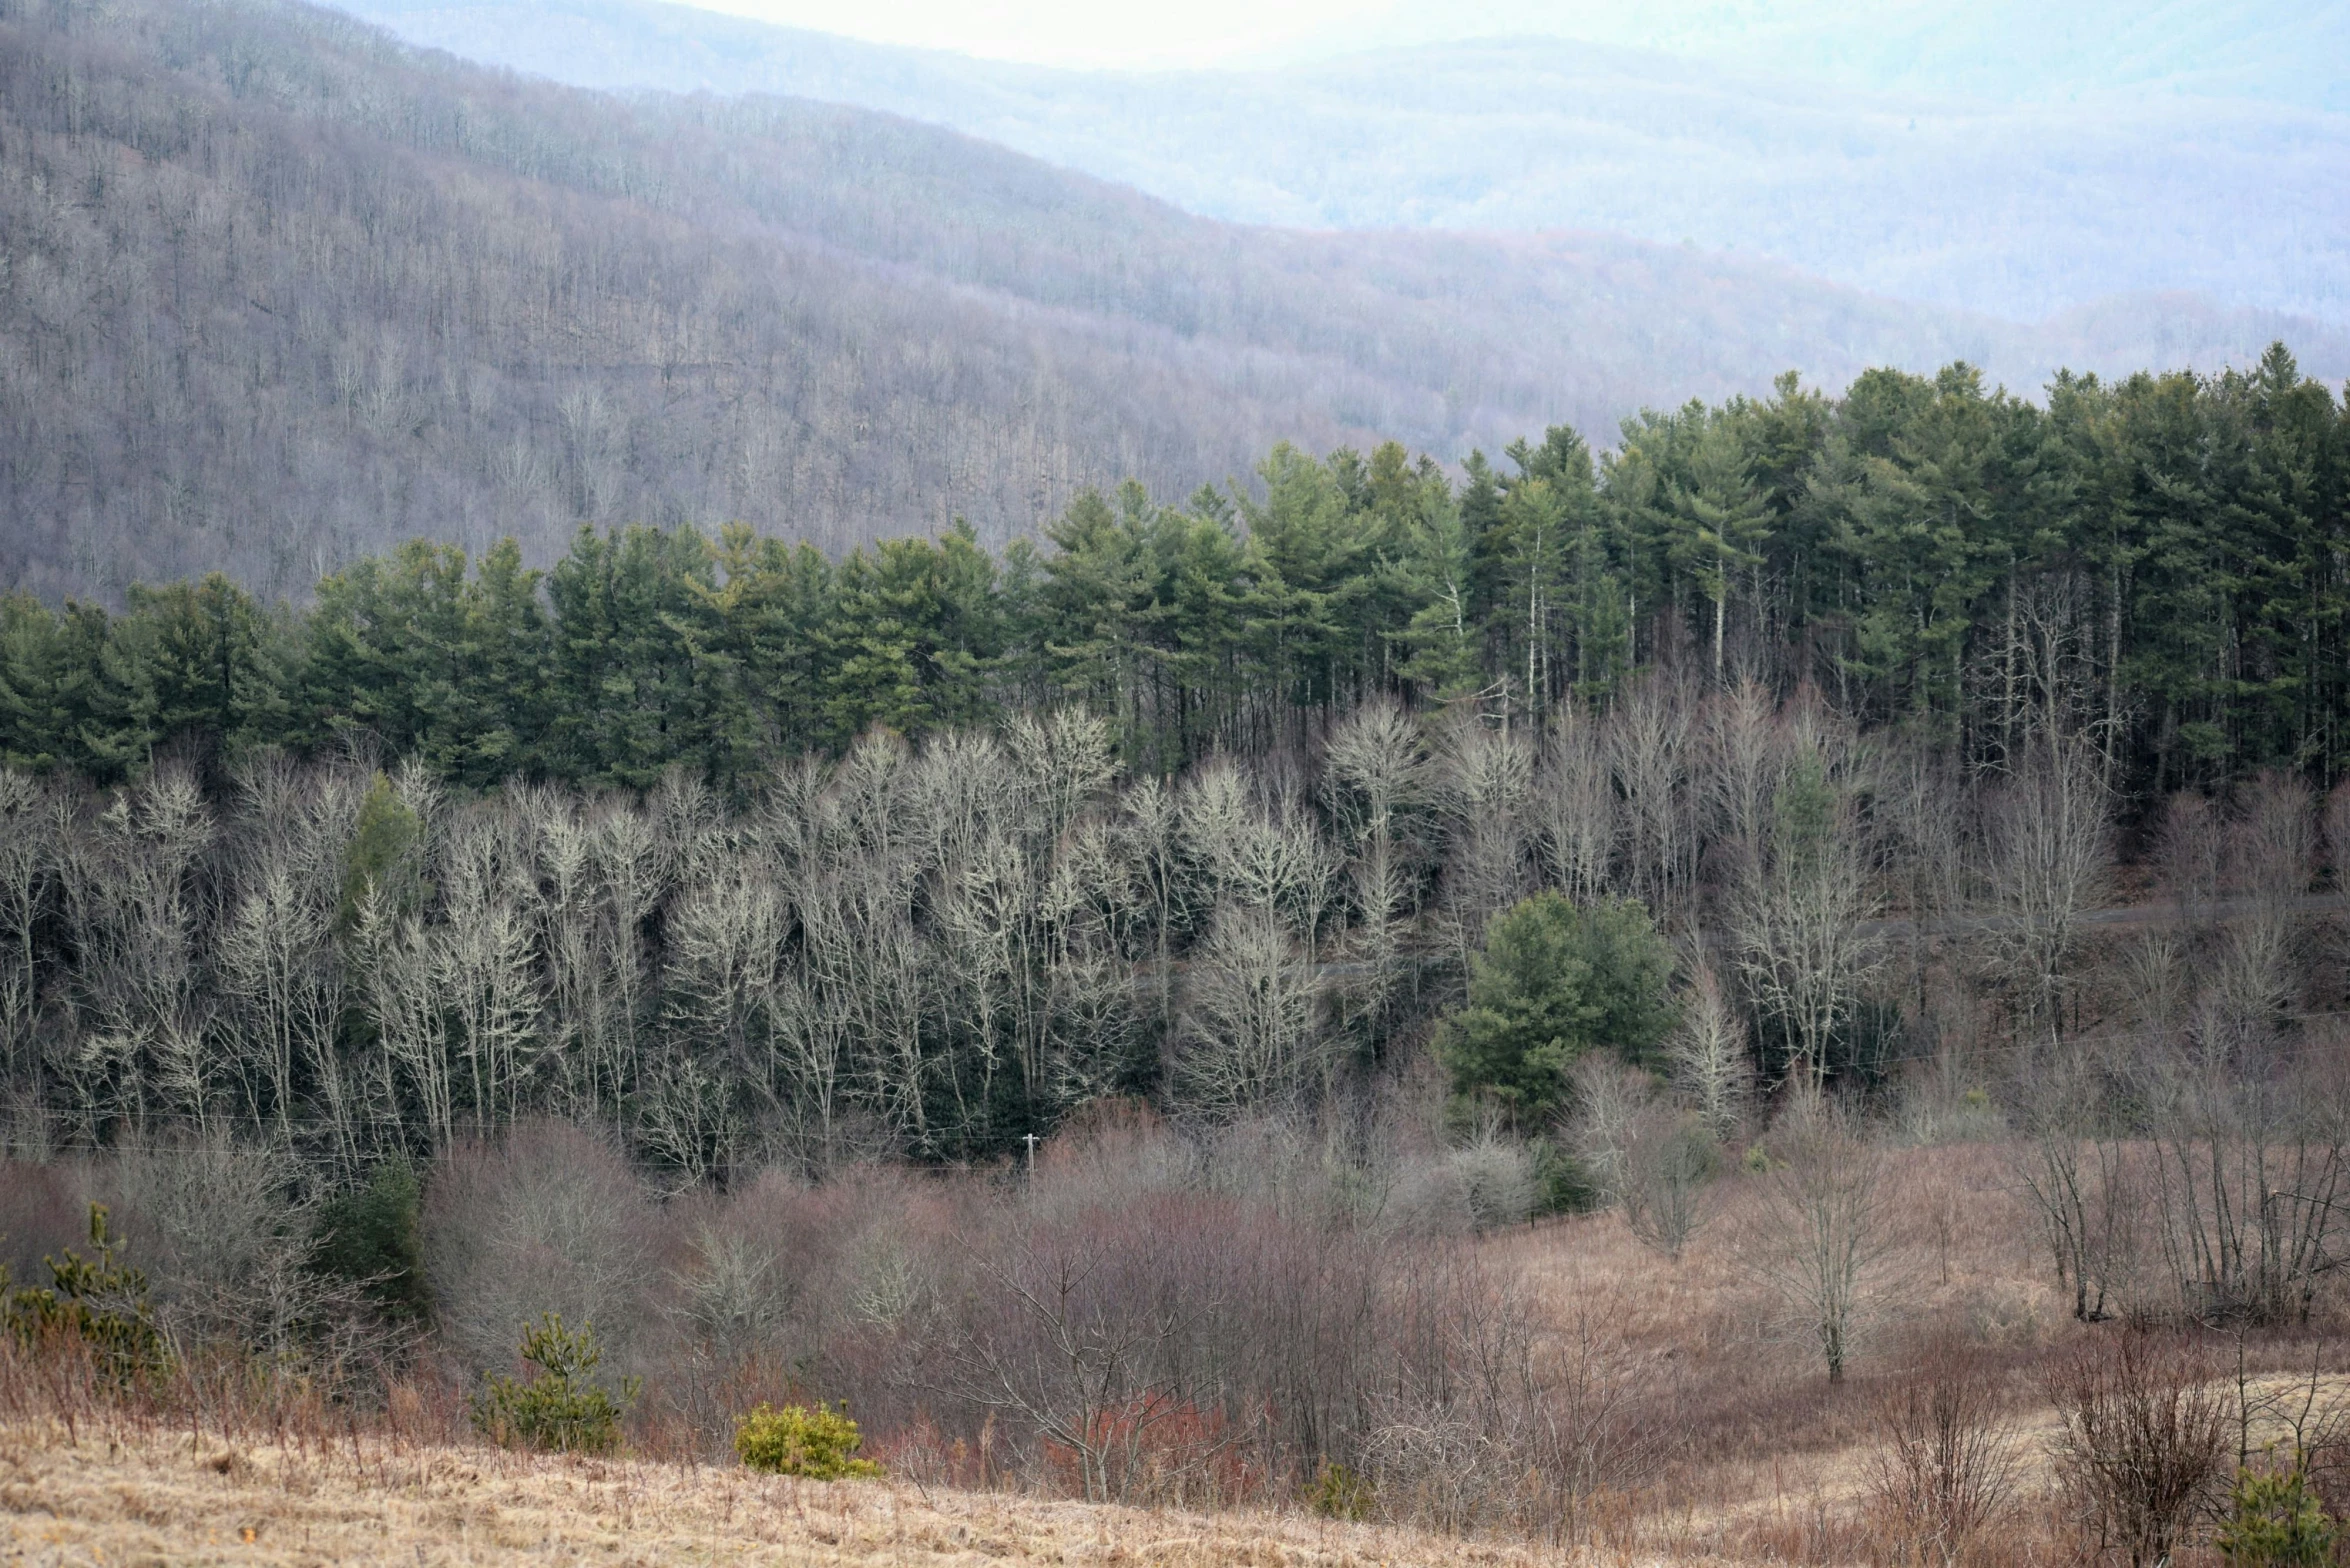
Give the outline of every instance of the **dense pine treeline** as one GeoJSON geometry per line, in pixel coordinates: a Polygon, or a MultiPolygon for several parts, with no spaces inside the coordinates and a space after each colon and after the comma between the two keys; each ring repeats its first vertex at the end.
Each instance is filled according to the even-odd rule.
{"type": "Polygon", "coordinates": [[[481,556],[419,541],[326,578],[302,612],[263,606],[224,578],[135,590],[124,613],[17,598],[0,607],[0,758],[117,783],[182,739],[225,758],[269,746],[315,755],[357,735],[463,789],[516,778],[642,790],[677,766],[739,801],[780,757],[842,749],[877,724],[914,738],[1013,709],[1079,705],[1110,719],[1124,765],[1162,775],[1219,750],[1257,752],[1301,737],[1372,695],[1473,707],[1495,722],[1540,722],[1567,698],[1603,705],[1634,671],[1657,663],[1818,687],[1863,724],[1893,724],[1995,767],[2034,716],[2093,731],[2129,786],[2147,796],[2282,766],[2330,784],[2350,749],[2350,418],[2278,345],[2249,373],[2058,380],[2042,406],[1987,388],[1962,364],[1929,378],[1877,370],[1834,399],[1783,379],[1773,397],[1643,415],[1600,457],[1563,428],[1454,478],[1394,445],[1319,461],[1283,446],[1261,464],[1259,493],[1203,491],[1169,506],[1137,487],[1083,496],[1032,545],[991,555],[967,532],[885,542],[838,559],[745,529],[585,528],[551,572],[530,571],[511,542],[481,556]]]}

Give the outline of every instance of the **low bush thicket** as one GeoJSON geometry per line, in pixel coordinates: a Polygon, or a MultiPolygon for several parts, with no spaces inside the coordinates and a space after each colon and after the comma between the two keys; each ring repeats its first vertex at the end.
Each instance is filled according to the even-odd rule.
{"type": "Polygon", "coordinates": [[[2192,1343],[2134,1325],[2111,1337],[2086,1342],[2056,1368],[2046,1386],[2062,1426],[2053,1451],[2067,1514],[2104,1546],[2119,1550],[2133,1567],[2169,1563],[2217,1484],[2234,1414],[2217,1383],[2217,1366],[2192,1343]]]}
{"type": "MultiPolygon", "coordinates": [[[[597,1135],[550,1125],[451,1151],[414,1195],[396,1170],[308,1212],[317,1268],[379,1317],[409,1310],[382,1285],[420,1248],[436,1322],[368,1388],[342,1385],[349,1409],[383,1402],[404,1431],[473,1427],[500,1444],[561,1452],[723,1457],[782,1474],[829,1479],[874,1473],[1172,1507],[1286,1499],[1328,1517],[1587,1541],[1727,1455],[1781,1439],[1878,1452],[1867,1520],[1805,1539],[1812,1556],[1886,1551],[1916,1562],[1992,1561],[2047,1521],[2021,1503],[2005,1394],[2057,1359],[2044,1335],[2006,1350],[1939,1350],[1888,1377],[1885,1338],[1856,1353],[1846,1394],[1831,1393],[1817,1358],[1722,1355],[1703,1343],[1753,1319],[1764,1292],[1731,1261],[1770,1213],[1790,1214],[1780,1239],[1867,1261],[1844,1200],[1883,1174],[1863,1123],[1783,1120],[1763,1133],[1776,1158],[1757,1171],[1645,1170],[1650,1138],[1710,1148],[1709,1131],[1643,1102],[1612,1149],[1584,1140],[1652,1246],[1679,1222],[1656,1211],[1704,1178],[1716,1221],[1679,1265],[1649,1261],[1615,1225],[1577,1225],[1568,1251],[1476,1238],[1483,1192],[1523,1193],[1505,1137],[1448,1149],[1437,1127],[1384,1109],[1308,1137],[1275,1121],[1178,1130],[1131,1106],[1082,1119],[1016,1171],[931,1174],[852,1165],[815,1184],[793,1172],[658,1198],[597,1135]],[[1667,1350],[1668,1318],[1709,1290],[1739,1299],[1667,1350]],[[1803,1177],[1828,1131],[1855,1144],[1820,1196],[1803,1177]],[[1580,1270],[1567,1311],[1535,1260],[1580,1270]],[[627,1339],[610,1346],[582,1303],[613,1312],[627,1339]],[[514,1376],[511,1325],[533,1320],[514,1376]]],[[[2064,1421],[2057,1459],[2070,1507],[2127,1556],[2209,1541],[2239,1562],[2298,1562],[2328,1524],[2314,1476],[2298,1492],[2264,1472],[2227,1495],[2208,1371],[2162,1334],[2070,1323],[2058,1305],[2050,1329],[2080,1349],[2046,1385],[2064,1421]]],[[[148,1207],[128,1258],[109,1229],[98,1268],[128,1270],[149,1235],[191,1304],[202,1281],[244,1278],[282,1242],[233,1208],[209,1221],[155,1196],[182,1159],[203,1192],[245,1167],[193,1146],[157,1146],[135,1171],[92,1160],[67,1185],[135,1192],[148,1207]]],[[[1798,1327],[1851,1319],[1852,1277],[1784,1266],[1760,1280],[1816,1309],[1798,1327]]],[[[182,1391],[107,1394],[211,1411],[234,1405],[224,1364],[173,1369],[182,1391]]],[[[1923,1235],[1922,1187],[1904,1176],[1864,1218],[1923,1235]]],[[[1995,1182],[2007,1156],[1987,1150],[1918,1156],[1995,1182]]],[[[304,1363],[272,1353],[249,1363],[280,1368],[291,1400],[304,1363]]]]}

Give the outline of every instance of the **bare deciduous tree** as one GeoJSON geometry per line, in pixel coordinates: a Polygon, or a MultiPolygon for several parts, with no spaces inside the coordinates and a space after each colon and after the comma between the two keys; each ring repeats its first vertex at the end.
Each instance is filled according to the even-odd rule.
{"type": "Polygon", "coordinates": [[[6,942],[6,957],[0,960],[0,1081],[13,1085],[31,1066],[40,985],[35,931],[48,905],[61,840],[54,788],[17,769],[0,767],[0,939],[6,942]]]}
{"type": "Polygon", "coordinates": [[[336,1142],[346,1163],[355,1157],[333,1036],[340,1026],[343,1001],[339,970],[327,951],[330,915],[299,886],[289,867],[275,856],[255,869],[253,880],[227,917],[216,955],[227,989],[244,1004],[236,1020],[241,1038],[259,1051],[269,1083],[271,1107],[281,1137],[289,1147],[298,1098],[297,1071],[305,1071],[336,1125],[336,1142]]]}
{"type": "Polygon", "coordinates": [[[653,1259],[646,1195],[624,1158],[594,1133],[568,1125],[528,1120],[493,1140],[456,1143],[435,1170],[424,1197],[426,1262],[444,1341],[465,1363],[480,1369],[508,1364],[520,1329],[551,1309],[571,1323],[590,1322],[624,1364],[641,1324],[642,1281],[653,1259]]]}
{"type": "Polygon", "coordinates": [[[1481,940],[1488,920],[1527,892],[1535,750],[1524,730],[1494,729],[1472,718],[1454,723],[1442,736],[1440,784],[1451,835],[1442,906],[1445,937],[1462,963],[1481,940]]]}
{"type": "Polygon", "coordinates": [[[1666,1043],[1666,1056],[1675,1085],[1696,1109],[1714,1138],[1725,1142],[1735,1136],[1744,1119],[1753,1094],[1755,1074],[1745,1025],[1716,970],[1701,957],[1691,967],[1691,981],[1680,1025],[1666,1043]]]}
{"type": "Polygon", "coordinates": [[[1832,1072],[1831,1045],[1881,964],[1881,942],[1867,927],[1879,910],[1867,835],[1846,788],[1830,773],[1823,752],[1813,748],[1790,772],[1775,801],[1768,853],[1737,898],[1736,940],[1741,973],[1762,1007],[1784,1023],[1790,1042],[1789,1072],[1819,1094],[1832,1072]]]}
{"type": "Polygon", "coordinates": [[[1922,738],[1895,738],[1884,744],[1876,775],[1874,815],[1884,828],[1889,884],[1907,912],[1898,939],[1907,949],[1911,1011],[1921,1017],[1928,1011],[1928,977],[1933,953],[1951,918],[1963,912],[1969,891],[1969,800],[1959,781],[1957,760],[1945,749],[1922,738]]]}
{"type": "Polygon", "coordinates": [[[1551,875],[1572,900],[1585,904],[1605,894],[1618,839],[1618,804],[1599,723],[1572,702],[1563,706],[1547,737],[1533,802],[1551,875]]]}
{"type": "Polygon", "coordinates": [[[2016,995],[2023,1018],[2044,1031],[2058,1032],[2082,917],[2102,901],[2110,879],[2110,795],[2104,754],[2084,738],[2050,734],[2028,737],[2006,782],[1984,795],[1981,805],[1983,875],[1991,896],[1986,938],[1994,968],[2016,995]]]}
{"type": "Polygon", "coordinates": [[[1117,1235],[1103,1235],[1105,1216],[1090,1216],[1071,1226],[1033,1225],[998,1241],[994,1256],[972,1253],[973,1270],[1000,1304],[992,1318],[961,1326],[945,1349],[950,1391],[985,1407],[1017,1413],[1043,1437],[1076,1457],[1082,1494],[1089,1501],[1121,1500],[1142,1477],[1141,1459],[1156,1429],[1188,1412],[1190,1392],[1180,1380],[1181,1357],[1170,1355],[1187,1328],[1185,1303],[1168,1291],[1133,1290],[1117,1235]]]}
{"type": "Polygon", "coordinates": [[[1606,733],[1610,763],[1623,797],[1629,866],[1634,885],[1655,910],[1669,909],[1693,873],[1696,845],[1688,799],[1692,724],[1686,692],[1663,676],[1652,674],[1631,684],[1611,715],[1606,733]]]}
{"type": "Polygon", "coordinates": [[[1764,853],[1771,822],[1771,811],[1787,762],[1776,731],[1774,708],[1769,692],[1752,678],[1740,680],[1710,697],[1703,709],[1702,785],[1708,813],[1732,862],[1733,877],[1755,864],[1764,853]]]}
{"type": "Polygon", "coordinates": [[[1643,1108],[1628,1124],[1621,1160],[1620,1197],[1628,1228],[1646,1245],[1675,1262],[1704,1221],[1705,1189],[1717,1163],[1718,1149],[1702,1117],[1659,1100],[1643,1108]]]}
{"type": "Polygon", "coordinates": [[[2130,1269],[2137,1244],[2142,1200],[2128,1128],[2115,1113],[2117,1083],[2099,1056],[2083,1046],[2064,1043],[2032,1056],[2022,1072],[2018,1100],[2025,1139],[2012,1150],[2019,1183],[2038,1213],[2054,1266],[2058,1288],[2070,1296],[2073,1315],[2083,1322],[2103,1321],[2109,1314],[2109,1304],[2130,1269]]]}
{"type": "Polygon", "coordinates": [[[2165,802],[2155,846],[2155,859],[2161,873],[2163,885],[2176,904],[2183,920],[2193,928],[2206,928],[2217,919],[2226,881],[2227,831],[2220,809],[2202,795],[2182,791],[2165,802]]]}
{"type": "Polygon", "coordinates": [[[517,862],[511,821],[503,814],[469,814],[459,821],[442,860],[441,921],[434,940],[434,979],[453,1025],[453,1046],[465,1067],[477,1134],[517,1116],[522,1101],[524,1076],[531,1070],[542,1007],[533,923],[521,902],[534,892],[517,862]]]}
{"type": "Polygon", "coordinates": [[[455,1137],[456,1086],[440,1016],[440,1000],[433,954],[417,918],[399,913],[385,891],[372,888],[359,900],[347,951],[358,973],[364,1010],[378,1055],[372,1066],[377,1100],[394,1130],[403,1123],[402,1104],[412,1102],[430,1148],[445,1149],[455,1137]]]}
{"type": "Polygon", "coordinates": [[[1632,1139],[1634,1122],[1657,1101],[1661,1087],[1648,1071],[1625,1063],[1611,1051],[1590,1051],[1575,1061],[1570,1072],[1571,1098],[1564,1122],[1570,1143],[1592,1182],[1609,1203],[1621,1202],[1626,1175],[1626,1152],[1632,1139]]]}
{"type": "Polygon", "coordinates": [[[1882,1159],[1850,1112],[1830,1101],[1799,1102],[1771,1138],[1774,1166],[1759,1178],[1759,1229],[1748,1264],[1776,1294],[1801,1331],[1814,1341],[1830,1382],[1842,1382],[1851,1357],[1855,1333],[1875,1302],[1890,1241],[1885,1226],[1882,1159]]]}
{"type": "Polygon", "coordinates": [[[2234,1042],[2185,1041],[2147,1061],[2143,1089],[2154,1134],[2153,1195],[2161,1221],[2160,1242],[2185,1309],[2205,1320],[2307,1321],[2322,1276],[2333,1269],[2350,1186],[2350,1061],[2337,1034],[2320,1034],[2293,1050],[2270,1038],[2239,1050],[2234,1042]]]}
{"type": "Polygon", "coordinates": [[[1414,880],[1406,863],[1399,816],[1424,798],[1429,763],[1415,723],[1393,700],[1381,700],[1360,706],[1332,731],[1325,750],[1325,763],[1341,832],[1353,847],[1348,867],[1357,915],[1356,944],[1372,970],[1369,1005],[1379,1007],[1395,980],[1399,932],[1415,901],[1414,880]]]}
{"type": "MultiPolygon", "coordinates": [[[[224,1070],[239,1064],[218,1059],[207,1042],[209,1004],[196,963],[201,911],[194,874],[216,826],[195,780],[183,767],[167,766],[117,796],[99,815],[91,833],[72,842],[61,864],[63,900],[79,959],[73,979],[86,1025],[80,1040],[60,1040],[59,1066],[74,1087],[78,1114],[90,1132],[104,1115],[123,1115],[136,1126],[150,1109],[188,1118],[201,1130],[218,1108],[224,1070]],[[162,1106],[147,1105],[150,1088],[162,1092],[162,1106]]],[[[248,1108],[259,1108],[259,1097],[246,1094],[248,1108]]]]}
{"type": "Polygon", "coordinates": [[[1232,903],[1218,911],[1200,948],[1184,995],[1187,1043],[1179,1060],[1180,1075],[1195,1103],[1226,1114],[1283,1103],[1322,1084],[1330,1067],[1329,1041],[1321,1016],[1321,981],[1300,948],[1269,909],[1232,903]]]}
{"type": "Polygon", "coordinates": [[[2277,1027],[2293,1000],[2298,968],[2297,936],[2309,883],[2316,868],[2319,849],[2313,797],[2305,783],[2270,771],[2239,789],[2235,812],[2224,828],[2223,888],[2231,900],[2198,1014],[2198,1029],[2209,1036],[2227,1032],[2245,1040],[2277,1027]]]}
{"type": "Polygon", "coordinates": [[[1132,857],[1148,903],[1156,973],[1158,1011],[1163,1026],[1173,1017],[1172,950],[1184,874],[1182,820],[1175,794],[1159,779],[1145,777],[1129,786],[1121,801],[1132,857]]]}

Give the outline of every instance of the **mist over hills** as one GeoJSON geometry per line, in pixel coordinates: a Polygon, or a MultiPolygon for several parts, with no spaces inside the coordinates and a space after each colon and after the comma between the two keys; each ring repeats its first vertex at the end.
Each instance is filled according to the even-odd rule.
{"type": "Polygon", "coordinates": [[[1362,25],[1304,41],[1296,53],[1312,56],[1473,36],[1567,36],[1600,44],[1665,51],[1734,66],[1751,73],[1834,83],[1879,92],[1899,91],[2002,102],[2069,101],[2120,90],[2237,97],[2310,108],[2350,111],[2350,11],[2324,0],[1914,0],[1400,0],[1362,25]]]}
{"type": "Polygon", "coordinates": [[[2121,295],[2196,292],[2221,306],[2350,319],[2350,20],[2305,0],[2144,7],[1906,4],[1866,11],[1824,4],[1593,6],[1402,7],[1363,38],[1570,25],[1590,35],[1419,42],[1256,70],[1141,72],[1057,70],[856,42],[648,0],[349,0],[349,8],[416,41],[580,86],[798,94],[928,119],[1231,221],[1334,228],[1593,229],[1766,257],[1855,287],[2028,321],[2121,295]]]}

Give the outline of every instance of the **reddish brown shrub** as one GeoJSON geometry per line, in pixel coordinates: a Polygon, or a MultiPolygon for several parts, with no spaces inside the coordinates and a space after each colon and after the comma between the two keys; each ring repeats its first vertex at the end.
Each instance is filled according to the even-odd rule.
{"type": "Polygon", "coordinates": [[[1880,1443],[1868,1471],[1868,1491],[1905,1561],[1936,1568],[1972,1561],[1977,1545],[2011,1507],[2018,1458],[2006,1389],[1997,1372],[1959,1346],[1933,1347],[1889,1380],[1877,1397],[1874,1416],[1880,1443]]]}
{"type": "Polygon", "coordinates": [[[2137,1568],[2169,1561],[2219,1475],[2230,1427],[2229,1403],[2214,1381],[2216,1369],[2192,1342],[2134,1327],[2090,1344],[2060,1363],[2048,1379],[2047,1391],[2063,1425],[2053,1451],[2069,1517],[2084,1531],[2085,1545],[2100,1557],[2116,1557],[2137,1568]]]}

